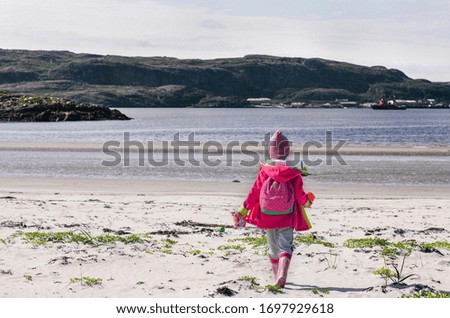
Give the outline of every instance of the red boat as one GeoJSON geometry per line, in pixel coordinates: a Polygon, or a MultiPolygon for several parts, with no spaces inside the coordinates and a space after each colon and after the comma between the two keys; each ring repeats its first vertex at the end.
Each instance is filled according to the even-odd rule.
{"type": "Polygon", "coordinates": [[[390,100],[386,102],[384,99],[381,99],[378,103],[377,105],[373,105],[371,108],[375,110],[406,110],[407,108],[406,106],[402,105],[398,105],[394,100],[390,100]]]}

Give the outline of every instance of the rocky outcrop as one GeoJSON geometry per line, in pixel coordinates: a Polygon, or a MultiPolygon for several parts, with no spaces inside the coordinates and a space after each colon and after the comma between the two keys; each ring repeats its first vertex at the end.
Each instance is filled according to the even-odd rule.
{"type": "Polygon", "coordinates": [[[36,97],[13,95],[0,92],[0,121],[44,122],[69,121],[115,120],[129,120],[130,118],[118,111],[92,104],[84,103],[79,104],[69,100],[59,98],[43,97],[36,97]]]}
{"type": "Polygon", "coordinates": [[[308,101],[344,99],[359,101],[374,101],[382,97],[402,99],[413,98],[417,99],[434,98],[450,101],[450,85],[446,83],[434,83],[424,80],[413,80],[400,71],[379,66],[369,67],[321,59],[288,58],[259,55],[251,55],[239,58],[205,60],[191,59],[179,59],[164,57],[128,57],[79,54],[62,51],[34,51],[0,50],[0,90],[24,94],[58,96],[81,102],[85,102],[111,106],[148,106],[169,107],[173,106],[226,107],[234,106],[241,107],[247,106],[246,99],[252,97],[268,97],[280,102],[308,101]]]}

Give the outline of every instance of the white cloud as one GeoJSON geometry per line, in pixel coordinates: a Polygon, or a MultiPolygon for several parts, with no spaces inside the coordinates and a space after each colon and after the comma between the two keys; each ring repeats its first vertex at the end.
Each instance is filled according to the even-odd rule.
{"type": "Polygon", "coordinates": [[[59,49],[91,53],[150,56],[158,55],[199,58],[231,57],[259,53],[285,56],[320,57],[368,65],[383,65],[403,70],[411,77],[428,78],[432,80],[450,80],[450,67],[447,62],[450,51],[450,23],[445,16],[449,5],[444,1],[388,0],[370,1],[343,0],[339,1],[324,0],[320,1],[289,0],[241,1],[234,0],[209,2],[201,0],[179,1],[134,0],[130,1],[113,0],[79,1],[59,0],[0,0],[0,45],[4,48],[47,49],[59,49]]]}

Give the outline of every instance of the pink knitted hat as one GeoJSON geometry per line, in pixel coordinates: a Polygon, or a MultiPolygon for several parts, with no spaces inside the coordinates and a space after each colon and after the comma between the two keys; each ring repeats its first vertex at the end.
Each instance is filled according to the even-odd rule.
{"type": "Polygon", "coordinates": [[[289,155],[290,148],[288,139],[284,136],[280,130],[277,130],[270,139],[269,142],[269,154],[271,159],[286,159],[289,155]]]}

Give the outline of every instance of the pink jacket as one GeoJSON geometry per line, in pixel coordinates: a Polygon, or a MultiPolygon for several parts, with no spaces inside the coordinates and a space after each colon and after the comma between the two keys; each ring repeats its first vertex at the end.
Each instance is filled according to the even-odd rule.
{"type": "Polygon", "coordinates": [[[294,168],[282,165],[271,166],[261,165],[258,175],[248,195],[239,211],[241,214],[246,215],[247,222],[263,229],[272,229],[292,227],[297,231],[304,231],[311,228],[310,224],[303,207],[308,201],[307,196],[303,189],[303,183],[300,171],[294,168]],[[277,215],[270,215],[262,213],[259,202],[260,192],[264,181],[270,177],[278,182],[292,182],[294,189],[295,200],[293,213],[277,215]]]}

